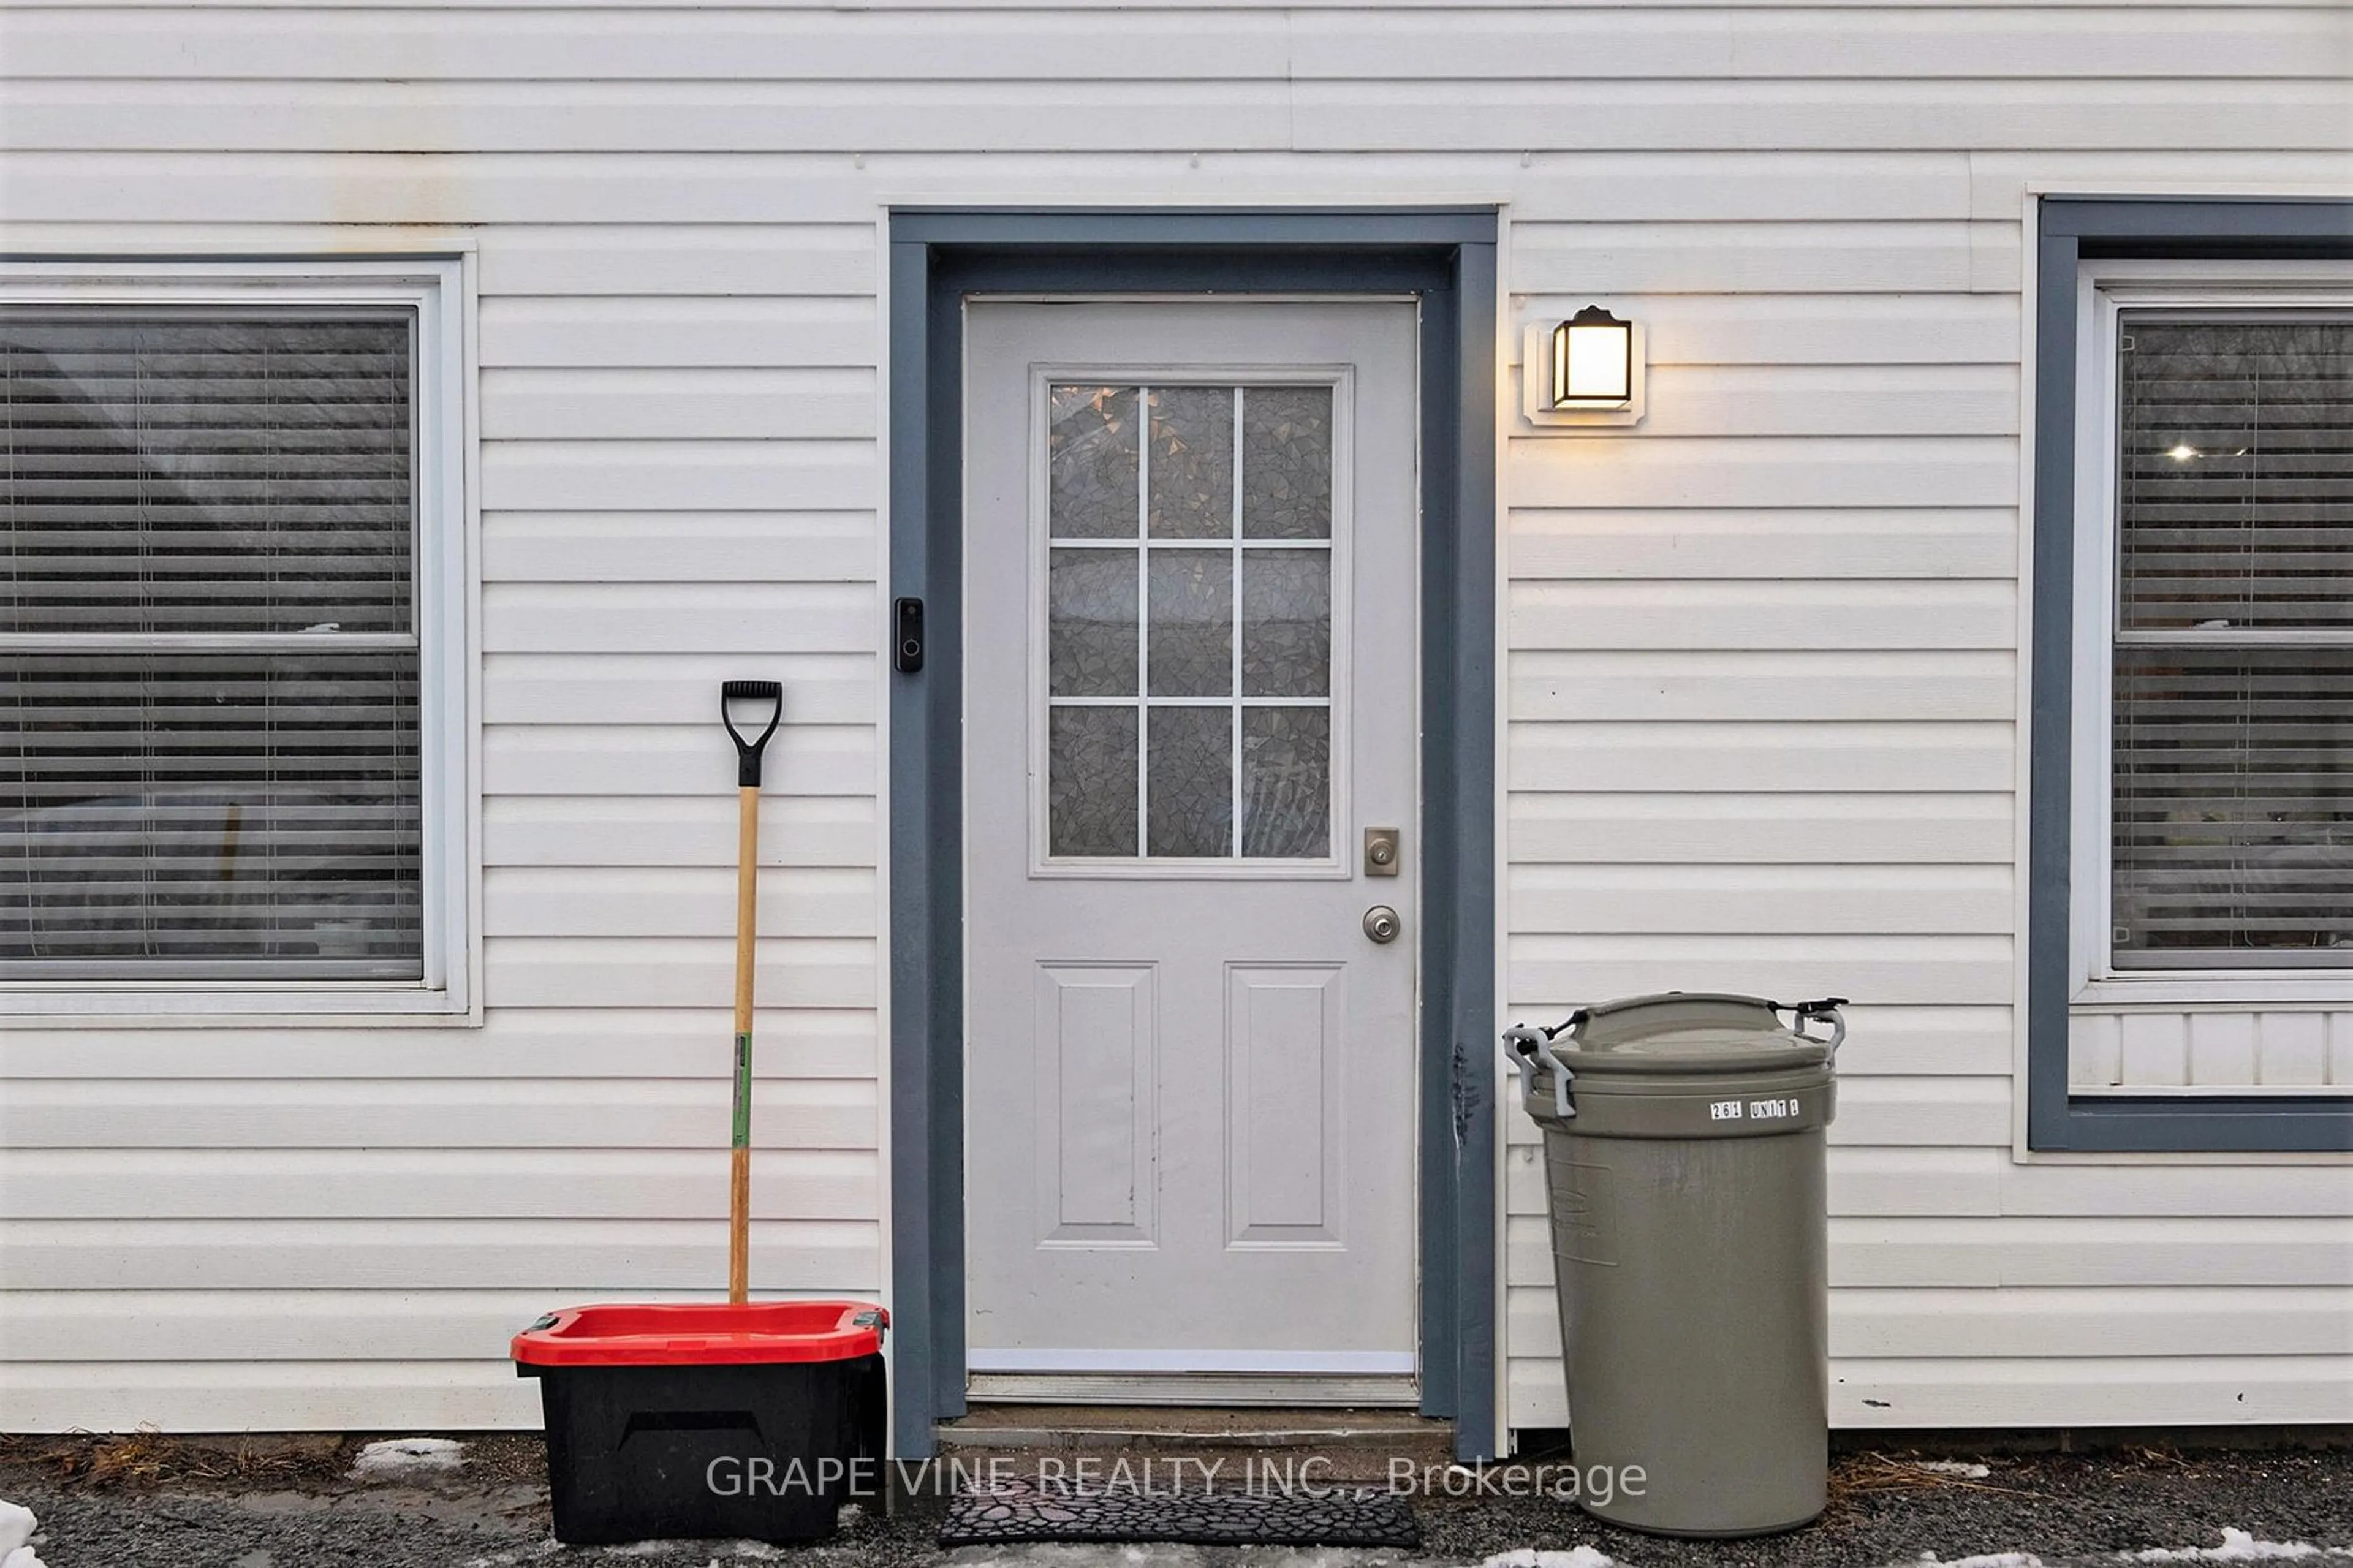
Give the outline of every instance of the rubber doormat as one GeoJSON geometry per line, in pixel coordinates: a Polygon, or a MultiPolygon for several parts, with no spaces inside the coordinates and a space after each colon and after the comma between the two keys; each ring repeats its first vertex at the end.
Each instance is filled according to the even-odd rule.
{"type": "Polygon", "coordinates": [[[1163,1493],[1117,1488],[1084,1492],[1042,1488],[1025,1480],[1006,1480],[988,1490],[960,1493],[951,1499],[938,1541],[944,1547],[1016,1542],[1241,1544],[1295,1546],[1419,1546],[1419,1524],[1408,1500],[1377,1489],[1320,1488],[1314,1492],[1196,1491],[1163,1493]]]}

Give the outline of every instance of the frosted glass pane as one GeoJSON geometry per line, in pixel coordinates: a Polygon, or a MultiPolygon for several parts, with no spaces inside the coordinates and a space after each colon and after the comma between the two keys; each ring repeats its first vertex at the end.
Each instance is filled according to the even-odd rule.
{"type": "Polygon", "coordinates": [[[1249,696],[1328,696],[1331,670],[1331,552],[1324,548],[1243,551],[1242,608],[1242,694],[1249,696]]]}
{"type": "Polygon", "coordinates": [[[1150,561],[1150,637],[1149,692],[1155,696],[1229,696],[1232,691],[1232,552],[1229,549],[1153,550],[1150,561]]]}
{"type": "Polygon", "coordinates": [[[1213,708],[1155,708],[1149,711],[1147,854],[1155,857],[1226,857],[1231,854],[1231,709],[1223,706],[1213,708]]]}
{"type": "Polygon", "coordinates": [[[1138,554],[1134,549],[1055,549],[1050,552],[1049,609],[1050,692],[1055,696],[1132,697],[1136,694],[1139,661],[1138,629],[1138,554]]]}
{"type": "Polygon", "coordinates": [[[1134,856],[1137,850],[1136,818],[1137,715],[1133,708],[1060,707],[1049,710],[1049,852],[1055,856],[1134,856]]]}
{"type": "Polygon", "coordinates": [[[1329,538],[1332,531],[1332,390],[1328,387],[1249,387],[1243,396],[1242,532],[1249,538],[1329,538]]]}
{"type": "Polygon", "coordinates": [[[1131,387],[1055,385],[1050,391],[1050,426],[1049,431],[1050,526],[1054,536],[1079,538],[1134,538],[1137,533],[1139,433],[1136,390],[1131,387]]]}
{"type": "Polygon", "coordinates": [[[1321,858],[1330,854],[1330,711],[1321,708],[1257,708],[1245,710],[1242,718],[1243,755],[1242,853],[1245,858],[1321,858]]]}
{"type": "Polygon", "coordinates": [[[1230,538],[1233,529],[1233,387],[1175,386],[1153,389],[1150,459],[1150,533],[1160,538],[1230,538]]]}

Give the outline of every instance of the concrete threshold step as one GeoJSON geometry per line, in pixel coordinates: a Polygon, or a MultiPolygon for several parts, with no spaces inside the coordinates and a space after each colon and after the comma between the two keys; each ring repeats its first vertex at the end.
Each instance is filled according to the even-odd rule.
{"type": "Polygon", "coordinates": [[[1212,1466],[1219,1484],[1249,1483],[1254,1478],[1300,1474],[1313,1460],[1309,1479],[1352,1482],[1381,1482],[1400,1460],[1419,1468],[1447,1464],[1451,1452],[1452,1424],[1390,1409],[1063,1406],[1012,1405],[976,1407],[965,1416],[934,1428],[944,1458],[990,1462],[997,1475],[1109,1474],[1119,1460],[1178,1462],[1205,1477],[1212,1466]]]}
{"type": "Polygon", "coordinates": [[[1306,1447],[1390,1447],[1451,1443],[1452,1424],[1390,1409],[1142,1406],[1058,1406],[1026,1405],[975,1405],[965,1416],[939,1424],[935,1435],[944,1447],[1001,1449],[1029,1447],[1134,1447],[1151,1444],[1270,1448],[1306,1447]]]}

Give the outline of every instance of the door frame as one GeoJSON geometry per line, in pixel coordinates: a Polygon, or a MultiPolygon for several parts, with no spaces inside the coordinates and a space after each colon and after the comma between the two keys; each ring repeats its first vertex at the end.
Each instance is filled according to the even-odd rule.
{"type": "Polygon", "coordinates": [[[889,218],[889,597],[923,600],[926,647],[919,671],[889,671],[889,1089],[894,1456],[931,1458],[935,1421],[965,1411],[963,1063],[965,1024],[962,741],[962,327],[966,295],[1413,294],[1419,300],[1421,715],[1418,1061],[1418,1327],[1421,1414],[1453,1419],[1458,1458],[1496,1457],[1496,1110],[1493,1100],[1495,603],[1498,537],[1494,475],[1498,214],[1495,209],[893,209],[889,218]]]}

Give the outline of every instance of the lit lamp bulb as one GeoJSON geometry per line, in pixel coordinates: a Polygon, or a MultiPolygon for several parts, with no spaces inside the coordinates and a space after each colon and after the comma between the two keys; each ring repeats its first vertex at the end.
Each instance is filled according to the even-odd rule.
{"type": "Polygon", "coordinates": [[[1555,328],[1553,338],[1553,406],[1557,409],[1617,409],[1630,406],[1632,396],[1632,326],[1599,306],[1588,306],[1555,328]]]}

